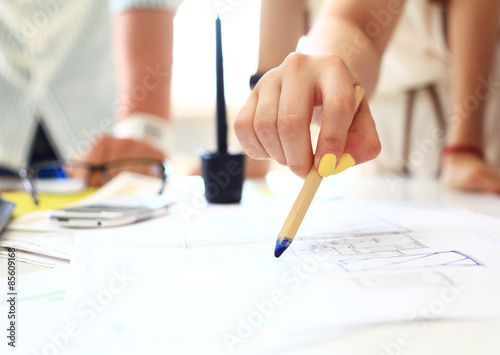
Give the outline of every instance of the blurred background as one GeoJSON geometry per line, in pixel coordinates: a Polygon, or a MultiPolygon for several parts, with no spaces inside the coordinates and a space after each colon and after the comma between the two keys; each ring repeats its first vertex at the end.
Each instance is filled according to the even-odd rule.
{"type": "MultiPolygon", "coordinates": [[[[180,5],[174,21],[174,58],[172,88],[172,96],[173,116],[177,132],[177,136],[172,153],[175,167],[175,173],[188,173],[199,160],[197,152],[200,148],[211,150],[215,149],[215,96],[216,92],[215,63],[215,2],[203,0],[186,0],[180,5]]],[[[260,0],[241,0],[239,1],[228,1],[229,6],[222,16],[222,31],[223,43],[225,88],[228,119],[233,121],[240,107],[246,100],[250,92],[249,85],[249,77],[257,71],[260,17],[260,0]]],[[[230,136],[230,144],[234,149],[238,149],[231,125],[230,136]]]]}

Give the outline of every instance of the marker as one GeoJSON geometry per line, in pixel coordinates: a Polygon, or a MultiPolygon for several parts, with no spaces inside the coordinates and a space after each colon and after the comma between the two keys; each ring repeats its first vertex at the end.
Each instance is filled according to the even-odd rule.
{"type": "MultiPolygon", "coordinates": [[[[290,246],[315,195],[317,190],[319,187],[323,178],[319,175],[313,163],[302,188],[278,236],[274,253],[276,258],[280,257],[286,249],[290,246]]],[[[357,85],[354,88],[355,94],[356,106],[355,110],[356,112],[363,98],[365,91],[361,86],[357,85]]]]}

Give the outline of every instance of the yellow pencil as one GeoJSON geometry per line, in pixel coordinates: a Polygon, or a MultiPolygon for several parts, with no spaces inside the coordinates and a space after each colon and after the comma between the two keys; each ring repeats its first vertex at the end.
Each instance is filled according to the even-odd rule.
{"type": "MultiPolygon", "coordinates": [[[[313,165],[310,170],[302,188],[277,238],[275,250],[275,257],[279,257],[289,247],[293,240],[311,203],[322,180],[313,163],[313,165]]],[[[363,98],[365,91],[361,86],[357,85],[354,87],[356,104],[356,112],[363,98]]]]}

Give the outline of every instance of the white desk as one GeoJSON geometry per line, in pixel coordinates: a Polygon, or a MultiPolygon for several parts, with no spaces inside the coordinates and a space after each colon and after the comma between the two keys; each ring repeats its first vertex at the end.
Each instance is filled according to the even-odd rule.
{"type": "MultiPolygon", "coordinates": [[[[488,320],[439,321],[428,323],[425,331],[419,332],[411,323],[382,324],[349,331],[314,344],[308,344],[302,348],[288,352],[292,354],[331,354],[416,355],[433,355],[500,354],[500,319],[488,320]],[[410,334],[410,339],[403,338],[405,334],[410,334]]],[[[492,194],[478,194],[444,188],[438,181],[405,179],[392,184],[384,177],[371,177],[363,178],[355,175],[351,177],[344,176],[340,183],[343,197],[348,198],[414,202],[419,203],[431,204],[447,208],[462,208],[489,215],[500,217],[500,197],[492,194]]]]}
{"type": "MultiPolygon", "coordinates": [[[[337,333],[322,340],[292,348],[283,347],[281,351],[273,351],[274,354],[368,354],[378,355],[382,354],[455,355],[469,354],[496,355],[500,353],[500,319],[469,319],[458,321],[430,321],[422,329],[422,324],[398,323],[382,324],[358,328],[337,333]]],[[[391,186],[384,178],[368,178],[362,179],[346,174],[343,179],[337,179],[331,186],[332,194],[338,194],[347,199],[366,199],[416,202],[454,208],[466,208],[475,211],[500,217],[500,198],[492,195],[474,194],[444,189],[435,181],[417,181],[407,180],[391,186]]],[[[18,269],[22,273],[35,271],[40,268],[21,264],[18,269]]],[[[3,275],[6,268],[4,260],[0,260],[0,269],[3,275]]],[[[157,349],[154,353],[161,353],[161,349],[157,349]]]]}

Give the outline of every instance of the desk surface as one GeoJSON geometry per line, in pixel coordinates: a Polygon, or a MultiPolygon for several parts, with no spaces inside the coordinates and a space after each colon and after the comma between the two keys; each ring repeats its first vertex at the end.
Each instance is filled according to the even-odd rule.
{"type": "MultiPolygon", "coordinates": [[[[500,318],[492,319],[474,319],[447,321],[430,321],[425,324],[418,324],[402,322],[367,326],[335,333],[321,341],[317,341],[290,348],[285,347],[280,351],[272,352],[276,354],[390,354],[427,354],[452,355],[471,354],[498,354],[500,350],[500,318]]],[[[486,214],[500,217],[500,198],[494,195],[469,193],[445,189],[435,181],[400,180],[393,185],[384,178],[360,178],[346,174],[344,178],[333,181],[325,186],[326,193],[337,194],[346,199],[362,199],[404,201],[435,205],[450,208],[463,208],[486,214]]],[[[19,263],[19,273],[27,273],[45,269],[31,265],[19,263]]],[[[1,276],[5,276],[6,260],[0,259],[1,276]]],[[[271,187],[274,183],[272,176],[268,181],[271,187]]]]}

